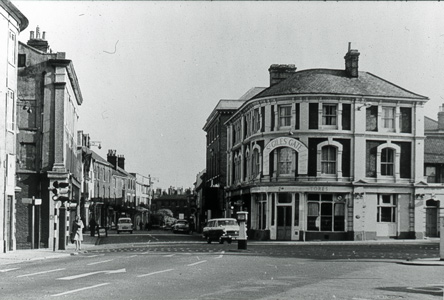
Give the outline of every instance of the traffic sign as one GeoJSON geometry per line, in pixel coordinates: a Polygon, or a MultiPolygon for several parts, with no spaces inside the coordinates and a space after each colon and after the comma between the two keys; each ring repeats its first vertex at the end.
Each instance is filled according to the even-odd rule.
{"type": "Polygon", "coordinates": [[[24,204],[41,205],[42,203],[42,199],[28,198],[22,198],[22,203],[24,204]]]}

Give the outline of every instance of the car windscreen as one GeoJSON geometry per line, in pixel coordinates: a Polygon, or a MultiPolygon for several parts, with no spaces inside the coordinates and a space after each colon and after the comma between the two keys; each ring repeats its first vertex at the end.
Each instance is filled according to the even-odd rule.
{"type": "Polygon", "coordinates": [[[117,222],[119,223],[131,223],[131,220],[127,219],[122,219],[117,222]]]}
{"type": "Polygon", "coordinates": [[[237,225],[237,221],[235,220],[220,220],[219,222],[218,220],[218,225],[221,226],[226,226],[237,225]]]}

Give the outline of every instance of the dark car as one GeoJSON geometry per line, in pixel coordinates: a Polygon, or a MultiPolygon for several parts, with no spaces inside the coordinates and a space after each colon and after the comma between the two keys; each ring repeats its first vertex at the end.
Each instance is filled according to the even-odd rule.
{"type": "Polygon", "coordinates": [[[190,226],[188,222],[189,221],[183,220],[177,220],[176,223],[172,225],[172,229],[173,233],[183,232],[185,233],[189,233],[190,231],[190,226]]]}
{"type": "Polygon", "coordinates": [[[207,239],[207,243],[211,243],[213,241],[217,241],[222,244],[226,241],[231,244],[232,240],[237,240],[239,236],[239,226],[237,220],[232,218],[222,218],[218,219],[212,219],[208,221],[206,226],[203,229],[203,234],[202,232],[203,238],[207,239]]]}

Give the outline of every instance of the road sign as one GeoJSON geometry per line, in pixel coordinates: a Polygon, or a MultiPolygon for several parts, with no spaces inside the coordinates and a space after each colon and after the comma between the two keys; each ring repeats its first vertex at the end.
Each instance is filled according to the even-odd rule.
{"type": "Polygon", "coordinates": [[[42,203],[42,199],[26,198],[22,198],[22,203],[24,204],[41,205],[42,203]]]}

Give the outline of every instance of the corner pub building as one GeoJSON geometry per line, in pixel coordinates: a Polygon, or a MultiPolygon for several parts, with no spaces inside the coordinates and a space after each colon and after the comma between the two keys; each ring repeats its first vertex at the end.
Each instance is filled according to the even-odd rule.
{"type": "Polygon", "coordinates": [[[424,105],[429,98],[409,91],[370,73],[358,70],[359,52],[349,48],[345,57],[345,70],[325,69],[309,69],[296,72],[295,65],[270,65],[270,86],[243,104],[226,123],[228,137],[227,154],[227,211],[229,205],[238,204],[237,209],[249,210],[248,238],[279,240],[360,240],[384,238],[424,238],[426,225],[425,209],[427,202],[443,190],[428,184],[424,174],[424,105]]]}

